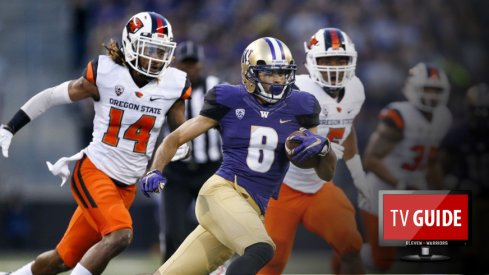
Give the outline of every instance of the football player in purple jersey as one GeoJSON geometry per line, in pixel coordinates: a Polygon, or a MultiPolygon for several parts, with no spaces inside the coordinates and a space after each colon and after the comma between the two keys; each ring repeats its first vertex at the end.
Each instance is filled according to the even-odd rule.
{"type": "Polygon", "coordinates": [[[284,143],[289,134],[301,128],[305,128],[305,135],[292,138],[302,143],[296,149],[292,160],[299,162],[310,157],[320,157],[316,171],[321,178],[328,181],[333,177],[336,163],[336,156],[330,149],[329,139],[316,135],[320,109],[318,102],[313,95],[291,89],[295,79],[296,66],[289,48],[280,40],[268,36],[254,41],[244,50],[241,61],[243,83],[239,85],[217,85],[206,94],[204,105],[199,115],[189,120],[164,139],[157,151],[150,171],[140,180],[140,186],[143,192],[157,192],[166,184],[166,179],[161,173],[181,144],[185,143],[211,128],[218,127],[222,138],[223,162],[217,172],[205,182],[199,193],[196,204],[196,214],[199,224],[169,259],[154,274],[202,274],[214,270],[234,253],[239,255],[228,268],[228,274],[254,274],[273,257],[275,245],[267,233],[263,221],[269,199],[277,192],[289,166],[289,161],[286,155],[284,143]]]}

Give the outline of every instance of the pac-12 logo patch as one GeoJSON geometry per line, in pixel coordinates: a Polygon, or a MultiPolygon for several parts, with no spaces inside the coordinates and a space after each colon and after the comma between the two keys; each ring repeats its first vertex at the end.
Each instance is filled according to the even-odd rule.
{"type": "Polygon", "coordinates": [[[120,96],[124,91],[124,87],[120,85],[116,85],[114,90],[117,96],[120,96]]]}
{"type": "Polygon", "coordinates": [[[245,113],[245,109],[236,109],[235,111],[237,118],[241,120],[244,117],[245,113]]]}

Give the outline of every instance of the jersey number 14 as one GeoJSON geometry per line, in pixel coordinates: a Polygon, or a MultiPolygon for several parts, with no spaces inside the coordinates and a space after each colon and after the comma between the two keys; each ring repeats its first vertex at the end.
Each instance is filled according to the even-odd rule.
{"type": "MultiPolygon", "coordinates": [[[[147,149],[148,141],[150,137],[150,133],[155,123],[156,117],[147,115],[142,115],[137,121],[128,127],[124,133],[123,138],[127,140],[135,141],[133,149],[134,152],[146,154],[147,149]]],[[[112,146],[117,147],[119,140],[119,133],[121,129],[121,124],[124,112],[124,110],[119,109],[111,107],[109,115],[110,117],[109,126],[107,130],[104,134],[102,141],[106,144],[112,146]]]]}

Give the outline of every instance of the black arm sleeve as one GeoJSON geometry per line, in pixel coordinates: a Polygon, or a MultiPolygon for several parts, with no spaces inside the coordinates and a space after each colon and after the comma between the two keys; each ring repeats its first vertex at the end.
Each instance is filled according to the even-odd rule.
{"type": "Polygon", "coordinates": [[[299,115],[298,114],[297,119],[301,127],[303,127],[307,129],[315,127],[319,125],[319,114],[321,110],[319,103],[315,97],[313,97],[314,100],[313,113],[308,114],[304,115],[299,115]]]}
{"type": "Polygon", "coordinates": [[[230,108],[225,106],[218,103],[216,97],[216,88],[214,87],[207,92],[205,97],[203,106],[200,112],[200,115],[208,117],[218,121],[230,110],[230,108]]]}
{"type": "Polygon", "coordinates": [[[7,124],[5,128],[14,134],[28,123],[31,121],[31,120],[25,112],[21,109],[20,109],[7,124]]]}

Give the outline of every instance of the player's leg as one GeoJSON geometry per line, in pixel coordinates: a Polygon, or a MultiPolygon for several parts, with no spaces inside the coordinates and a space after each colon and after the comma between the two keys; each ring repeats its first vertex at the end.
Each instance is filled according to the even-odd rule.
{"type": "Polygon", "coordinates": [[[40,254],[34,261],[15,272],[13,274],[17,275],[36,274],[57,274],[73,268],[87,250],[94,244],[98,242],[101,238],[98,232],[90,224],[84,216],[79,206],[75,211],[71,219],[68,227],[62,239],[55,249],[40,254]]]}
{"type": "Polygon", "coordinates": [[[199,223],[211,233],[222,243],[233,250],[239,255],[230,265],[227,272],[231,274],[234,272],[245,274],[254,274],[260,270],[273,256],[274,245],[267,233],[263,221],[263,217],[258,206],[247,192],[236,183],[226,180],[219,176],[214,175],[204,184],[197,199],[196,208],[196,212],[199,223]]]}
{"type": "Polygon", "coordinates": [[[393,247],[380,247],[378,243],[379,242],[378,235],[378,216],[368,212],[364,210],[361,210],[361,215],[365,230],[366,240],[368,245],[364,245],[362,249],[362,254],[367,262],[368,266],[372,264],[377,269],[381,271],[385,271],[389,269],[392,265],[395,259],[397,252],[397,248],[393,247]],[[373,261],[369,264],[368,260],[373,261]]]}
{"type": "Polygon", "coordinates": [[[110,260],[124,250],[132,242],[132,220],[129,212],[129,208],[134,200],[136,189],[135,185],[129,186],[125,186],[121,183],[118,184],[94,166],[92,162],[86,156],[78,162],[73,173],[72,188],[72,192],[88,220],[93,222],[102,239],[91,247],[86,252],[75,268],[74,275],[78,269],[87,270],[93,274],[101,274],[110,260]]]}
{"type": "MultiPolygon", "coordinates": [[[[73,268],[80,260],[88,249],[93,245],[98,242],[101,238],[100,234],[97,232],[95,224],[93,220],[88,220],[91,218],[84,215],[82,209],[84,207],[81,201],[77,200],[78,206],[73,215],[66,231],[62,239],[55,249],[42,253],[31,263],[14,272],[13,274],[20,275],[43,274],[56,274],[73,268]]],[[[76,164],[76,169],[78,169],[80,161],[76,164]]],[[[72,177],[71,182],[72,188],[74,183],[72,177]]]]}
{"type": "Polygon", "coordinates": [[[183,183],[182,175],[177,177],[171,172],[167,178],[168,182],[173,183],[166,186],[163,194],[164,198],[164,203],[166,224],[165,228],[166,252],[164,260],[168,260],[195,226],[190,229],[187,228],[188,218],[188,209],[191,204],[193,197],[186,183],[183,183]]]}
{"type": "Polygon", "coordinates": [[[301,221],[304,212],[311,196],[295,190],[282,183],[280,191],[280,195],[278,200],[272,199],[270,200],[265,217],[265,225],[268,233],[272,239],[276,246],[275,254],[270,262],[265,267],[260,270],[259,274],[281,274],[285,268],[288,260],[291,254],[298,225],[301,221]]]}
{"type": "Polygon", "coordinates": [[[336,186],[333,182],[329,182],[322,187],[314,196],[313,202],[309,206],[304,215],[304,225],[307,229],[321,237],[328,242],[339,256],[340,262],[340,269],[335,272],[344,273],[363,273],[363,268],[360,256],[360,251],[362,243],[362,238],[359,232],[355,218],[355,211],[353,206],[342,190],[336,186]]]}
{"type": "Polygon", "coordinates": [[[207,274],[226,261],[225,260],[232,256],[233,251],[220,242],[209,232],[205,230],[202,226],[198,225],[194,231],[190,233],[184,241],[170,258],[154,273],[155,275],[164,274],[180,274],[184,275],[189,274],[207,274]]]}

